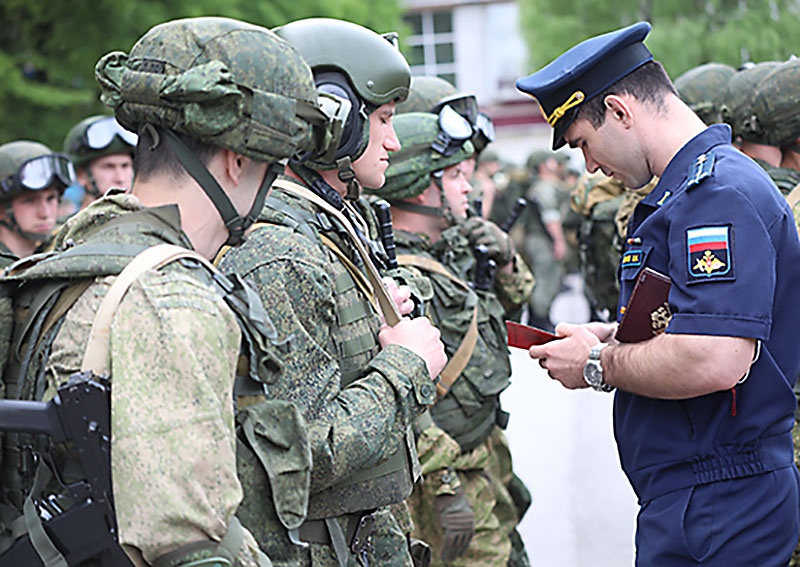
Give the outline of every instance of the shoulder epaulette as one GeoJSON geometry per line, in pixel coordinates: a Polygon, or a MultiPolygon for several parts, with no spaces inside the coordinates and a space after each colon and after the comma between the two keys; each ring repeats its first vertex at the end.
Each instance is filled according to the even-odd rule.
{"type": "Polygon", "coordinates": [[[713,151],[702,154],[696,158],[694,162],[689,169],[689,180],[687,186],[687,190],[691,189],[701,183],[712,175],[716,157],[713,151]]]}

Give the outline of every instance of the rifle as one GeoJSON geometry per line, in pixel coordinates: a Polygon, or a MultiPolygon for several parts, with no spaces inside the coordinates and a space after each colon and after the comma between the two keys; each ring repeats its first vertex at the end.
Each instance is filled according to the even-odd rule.
{"type": "Polygon", "coordinates": [[[476,261],[473,285],[474,289],[479,290],[490,290],[495,277],[497,266],[496,262],[489,258],[489,252],[487,246],[480,244],[474,248],[474,254],[476,261]]]}
{"type": "Polygon", "coordinates": [[[519,218],[526,207],[528,203],[527,199],[520,197],[514,203],[509,215],[506,219],[500,226],[501,230],[508,233],[519,218]]]}
{"type": "MultiPolygon", "coordinates": [[[[390,205],[387,201],[381,199],[374,202],[373,205],[378,222],[378,229],[380,237],[386,256],[386,266],[388,270],[394,270],[398,268],[396,252],[396,247],[391,216],[390,205]]],[[[424,316],[424,302],[412,292],[411,298],[415,305],[414,309],[409,315],[413,318],[424,316]]]]}
{"type": "MultiPolygon", "coordinates": [[[[51,402],[0,400],[0,431],[48,435],[51,444],[70,442],[74,445],[85,479],[63,486],[59,494],[31,495],[26,507],[32,502],[42,530],[33,529],[34,539],[29,532],[18,538],[10,548],[0,556],[0,566],[45,566],[41,554],[54,555],[61,554],[70,566],[89,564],[105,567],[134,567],[118,542],[118,533],[113,503],[110,451],[111,430],[110,395],[110,381],[91,372],[80,372],[72,375],[66,383],[59,387],[56,397],[51,402]]],[[[49,454],[38,454],[39,467],[48,467],[49,454]]]]}
{"type": "Polygon", "coordinates": [[[375,214],[378,220],[378,228],[380,236],[387,258],[386,263],[389,270],[395,269],[398,267],[396,255],[396,249],[390,209],[390,204],[386,201],[381,199],[374,203],[375,214]]]}

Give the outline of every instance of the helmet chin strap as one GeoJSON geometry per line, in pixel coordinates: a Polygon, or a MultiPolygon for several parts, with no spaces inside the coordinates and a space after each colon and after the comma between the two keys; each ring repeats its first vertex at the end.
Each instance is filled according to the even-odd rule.
{"type": "Polygon", "coordinates": [[[42,242],[50,238],[50,234],[46,233],[45,234],[26,231],[22,230],[22,229],[16,220],[11,203],[10,202],[6,204],[6,216],[8,220],[0,220],[0,225],[32,242],[42,242]]]}
{"type": "Polygon", "coordinates": [[[440,196],[441,206],[436,207],[403,201],[393,201],[391,206],[407,211],[434,217],[444,218],[451,227],[455,222],[455,218],[449,206],[446,197],[441,179],[441,174],[437,176],[436,174],[441,172],[434,172],[431,176],[433,182],[440,192],[440,196]]]}
{"type": "Polygon", "coordinates": [[[201,162],[171,130],[163,130],[166,141],[186,170],[198,183],[211,200],[224,222],[229,234],[226,245],[235,246],[243,242],[245,232],[256,220],[263,206],[272,183],[283,170],[283,165],[279,163],[270,164],[255,198],[253,205],[247,215],[241,216],[215,178],[201,162]]]}
{"type": "Polygon", "coordinates": [[[85,186],[86,193],[92,197],[96,199],[102,196],[91,171],[88,165],[85,169],[89,182],[88,186],[85,186]]]}
{"type": "Polygon", "coordinates": [[[342,182],[346,184],[346,190],[345,199],[352,201],[356,201],[361,197],[362,193],[361,187],[356,178],[355,172],[352,168],[352,165],[350,157],[344,157],[336,161],[338,179],[342,182]]]}

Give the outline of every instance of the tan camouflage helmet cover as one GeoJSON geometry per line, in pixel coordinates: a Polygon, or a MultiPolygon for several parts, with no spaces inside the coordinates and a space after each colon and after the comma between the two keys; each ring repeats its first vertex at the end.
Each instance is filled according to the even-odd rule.
{"type": "Polygon", "coordinates": [[[114,52],[105,55],[96,66],[96,77],[101,86],[103,102],[114,110],[118,121],[134,133],[147,123],[181,133],[211,145],[228,149],[260,161],[273,162],[290,157],[300,150],[312,148],[324,135],[325,117],[319,109],[311,70],[292,46],[265,28],[232,19],[213,17],[200,17],[171,21],[153,27],[134,45],[129,54],[114,52]]]}

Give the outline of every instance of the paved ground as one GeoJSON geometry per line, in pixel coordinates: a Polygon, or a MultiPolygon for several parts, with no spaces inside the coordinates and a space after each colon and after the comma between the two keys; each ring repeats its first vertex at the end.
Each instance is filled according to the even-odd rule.
{"type": "MultiPolygon", "coordinates": [[[[512,413],[508,433],[516,469],[533,493],[533,505],[519,527],[535,567],[630,567],[633,563],[633,537],[637,507],[634,495],[620,468],[614,442],[611,421],[612,396],[588,390],[569,391],[553,380],[523,350],[512,349],[513,385],[502,395],[503,407],[512,413]]],[[[554,321],[582,322],[588,318],[588,307],[580,291],[580,281],[570,277],[569,282],[574,289],[559,296],[552,312],[554,321]]]]}

